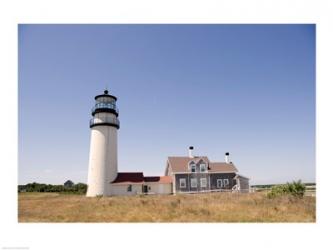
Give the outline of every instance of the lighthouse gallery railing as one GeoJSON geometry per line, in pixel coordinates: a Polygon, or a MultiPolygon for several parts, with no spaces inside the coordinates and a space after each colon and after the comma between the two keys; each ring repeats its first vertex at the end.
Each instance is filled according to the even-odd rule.
{"type": "Polygon", "coordinates": [[[108,117],[104,118],[94,118],[90,119],[90,126],[94,125],[103,124],[108,124],[115,125],[119,127],[120,125],[119,119],[115,117],[108,117]]]}

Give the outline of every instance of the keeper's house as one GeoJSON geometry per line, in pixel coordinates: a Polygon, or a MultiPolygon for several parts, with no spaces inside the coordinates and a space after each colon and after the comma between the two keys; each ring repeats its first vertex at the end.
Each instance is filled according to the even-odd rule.
{"type": "Polygon", "coordinates": [[[233,163],[229,161],[229,153],[225,153],[225,162],[210,162],[207,156],[193,156],[193,147],[189,147],[189,156],[185,157],[168,157],[165,175],[172,177],[172,193],[192,193],[201,192],[222,191],[249,192],[249,178],[239,175],[237,169],[233,163]]]}

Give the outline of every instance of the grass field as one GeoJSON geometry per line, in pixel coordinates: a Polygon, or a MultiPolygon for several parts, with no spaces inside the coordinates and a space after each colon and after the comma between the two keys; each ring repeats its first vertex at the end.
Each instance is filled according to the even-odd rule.
{"type": "Polygon", "coordinates": [[[82,195],[75,195],[51,193],[20,193],[18,197],[18,221],[21,222],[315,222],[316,218],[315,207],[315,197],[311,197],[297,198],[289,196],[285,196],[272,199],[268,199],[264,193],[237,194],[233,193],[216,193],[158,196],[106,197],[87,198],[82,195]]]}

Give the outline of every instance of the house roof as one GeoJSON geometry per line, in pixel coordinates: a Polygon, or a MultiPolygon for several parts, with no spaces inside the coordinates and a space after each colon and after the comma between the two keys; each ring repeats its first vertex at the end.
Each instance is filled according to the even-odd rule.
{"type": "Polygon", "coordinates": [[[149,177],[144,177],[144,181],[147,182],[155,182],[163,184],[167,184],[172,183],[172,177],[170,176],[147,176],[149,177]]]}
{"type": "Polygon", "coordinates": [[[234,163],[217,162],[210,162],[209,167],[209,172],[238,172],[237,168],[232,164],[234,163]]]}
{"type": "Polygon", "coordinates": [[[161,183],[165,184],[172,183],[172,178],[169,176],[150,176],[144,177],[143,173],[141,172],[120,172],[112,183],[123,184],[142,184],[145,182],[152,182],[161,183]]]}
{"type": "Polygon", "coordinates": [[[207,156],[200,156],[202,157],[197,156],[193,158],[187,157],[183,157],[171,156],[173,157],[168,157],[168,160],[173,172],[188,172],[188,163],[192,161],[193,161],[196,163],[201,159],[208,163],[209,163],[207,156]]]}
{"type": "Polygon", "coordinates": [[[196,163],[198,163],[201,159],[204,161],[208,163],[208,172],[236,172],[238,171],[236,167],[235,167],[233,163],[217,162],[210,162],[207,156],[197,156],[193,158],[187,157],[179,157],[171,156],[173,157],[168,157],[168,161],[170,165],[172,172],[189,172],[188,165],[192,160],[196,163]]]}
{"type": "Polygon", "coordinates": [[[142,183],[144,181],[144,177],[142,172],[119,172],[116,178],[112,183],[142,183]]]}

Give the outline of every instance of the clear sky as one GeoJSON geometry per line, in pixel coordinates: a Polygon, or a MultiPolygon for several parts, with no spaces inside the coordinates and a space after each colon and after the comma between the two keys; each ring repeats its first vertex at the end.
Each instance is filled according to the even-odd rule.
{"type": "Polygon", "coordinates": [[[91,117],[90,110],[94,103],[94,96],[102,93],[106,86],[112,94],[118,97],[119,118],[122,126],[118,132],[118,171],[143,171],[145,175],[164,175],[167,156],[186,156],[188,146],[193,145],[195,155],[207,155],[211,161],[223,161],[225,151],[230,152],[231,159],[242,174],[251,178],[251,184],[277,183],[301,179],[305,181],[315,181],[315,25],[19,25],[19,183],[36,182],[60,184],[69,179],[75,182],[86,182],[88,166],[90,136],[89,121],[91,117]]]}

